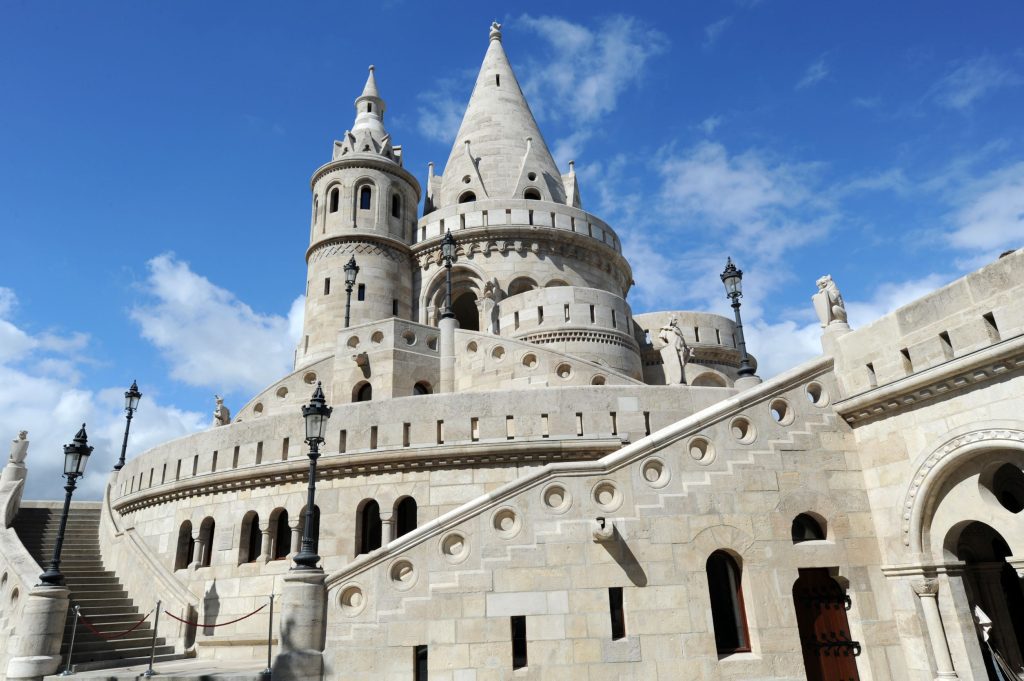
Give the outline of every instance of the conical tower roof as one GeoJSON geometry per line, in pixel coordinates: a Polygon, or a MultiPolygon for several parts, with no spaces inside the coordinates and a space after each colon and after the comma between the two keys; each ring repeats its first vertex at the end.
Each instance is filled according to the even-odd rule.
{"type": "Polygon", "coordinates": [[[361,95],[355,101],[356,117],[352,130],[354,132],[365,129],[371,131],[379,139],[386,135],[383,120],[386,104],[380,96],[375,79],[375,67],[370,64],[368,77],[361,95]]]}
{"type": "Polygon", "coordinates": [[[522,192],[531,187],[536,188],[543,199],[565,203],[565,193],[560,174],[519,85],[502,45],[500,26],[495,22],[491,28],[489,45],[477,78],[476,83],[445,169],[437,208],[456,203],[470,191],[477,200],[503,198],[523,198],[522,192]]]}

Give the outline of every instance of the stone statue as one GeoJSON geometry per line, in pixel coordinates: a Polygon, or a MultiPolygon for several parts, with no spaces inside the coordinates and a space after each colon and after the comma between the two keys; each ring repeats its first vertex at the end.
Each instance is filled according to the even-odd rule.
{"type": "Polygon", "coordinates": [[[230,424],[230,410],[223,404],[223,398],[218,395],[215,395],[216,407],[213,413],[213,421],[212,426],[217,427],[230,424]]]}
{"type": "Polygon", "coordinates": [[[17,439],[12,440],[9,458],[10,463],[21,465],[26,460],[29,443],[27,439],[27,431],[23,430],[19,432],[17,439]]]}
{"type": "Polygon", "coordinates": [[[673,315],[670,319],[668,324],[660,328],[659,339],[665,344],[666,348],[670,348],[675,352],[680,372],[679,384],[685,384],[685,366],[693,359],[695,352],[694,348],[689,347],[679,326],[677,316],[673,315]]]}
{"type": "Polygon", "coordinates": [[[819,291],[811,297],[822,329],[832,324],[847,324],[847,314],[842,296],[837,286],[830,275],[824,275],[816,281],[819,291]]]}

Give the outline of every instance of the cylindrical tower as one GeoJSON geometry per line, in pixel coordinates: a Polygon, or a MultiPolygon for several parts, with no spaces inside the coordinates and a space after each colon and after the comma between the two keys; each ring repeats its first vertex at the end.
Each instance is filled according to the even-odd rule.
{"type": "Polygon", "coordinates": [[[386,104],[379,94],[372,67],[362,94],[355,100],[356,116],[352,130],[346,131],[341,141],[335,141],[331,161],[318,169],[311,179],[313,213],[310,231],[310,245],[306,253],[307,277],[304,328],[296,353],[295,368],[307,365],[334,353],[337,334],[344,328],[346,300],[345,264],[354,256],[360,269],[351,297],[350,326],[392,317],[410,318],[412,313],[412,270],[409,246],[415,235],[420,188],[415,178],[402,167],[402,148],[393,144],[383,122],[386,104]]]}

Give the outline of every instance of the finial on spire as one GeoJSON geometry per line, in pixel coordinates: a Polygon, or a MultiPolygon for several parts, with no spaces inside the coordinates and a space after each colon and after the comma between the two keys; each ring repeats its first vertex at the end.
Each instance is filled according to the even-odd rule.
{"type": "Polygon", "coordinates": [[[568,164],[570,173],[574,173],[575,171],[575,161],[573,160],[569,160],[568,164]]]}
{"type": "Polygon", "coordinates": [[[500,42],[502,38],[501,28],[501,24],[494,20],[491,25],[490,29],[489,38],[491,40],[496,40],[500,42]]]}

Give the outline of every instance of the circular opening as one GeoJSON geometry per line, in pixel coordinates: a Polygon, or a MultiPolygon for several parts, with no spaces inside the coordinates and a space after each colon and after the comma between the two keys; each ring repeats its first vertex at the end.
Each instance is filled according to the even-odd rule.
{"type": "Polygon", "coordinates": [[[461,533],[453,532],[443,537],[440,543],[440,549],[443,557],[450,563],[458,563],[465,559],[468,555],[468,544],[464,536],[461,533]]]}
{"type": "Polygon", "coordinates": [[[606,385],[606,377],[602,375],[596,375],[592,378],[591,383],[593,385],[606,385]]]}
{"type": "Polygon", "coordinates": [[[350,616],[356,615],[362,611],[366,604],[366,600],[362,590],[358,585],[351,585],[342,589],[339,598],[339,604],[344,614],[350,616]]]}
{"type": "Polygon", "coordinates": [[[360,340],[357,336],[353,336],[348,339],[347,344],[348,348],[356,348],[360,344],[360,340]]]}
{"type": "Polygon", "coordinates": [[[537,356],[531,353],[527,353],[522,359],[522,364],[528,368],[532,369],[537,366],[537,356]]]}
{"type": "Polygon", "coordinates": [[[402,333],[402,337],[407,345],[411,345],[415,344],[416,340],[416,336],[412,331],[407,329],[402,333]]]}
{"type": "Polygon", "coordinates": [[[289,392],[287,386],[280,386],[275,393],[278,398],[285,398],[289,392]]]}
{"type": "Polygon", "coordinates": [[[732,421],[730,427],[731,433],[736,440],[743,444],[750,444],[756,439],[756,428],[750,420],[744,417],[738,417],[732,421]]]}
{"type": "Polygon", "coordinates": [[[389,576],[394,586],[402,591],[410,588],[414,585],[416,578],[416,572],[411,561],[405,559],[401,559],[393,563],[389,571],[389,576]]]}
{"type": "Polygon", "coordinates": [[[521,528],[521,520],[514,510],[510,508],[502,508],[495,513],[492,519],[492,523],[493,527],[499,536],[507,539],[513,537],[518,534],[521,528]]]}
{"type": "Polygon", "coordinates": [[[641,475],[646,483],[655,488],[664,487],[669,481],[669,471],[664,461],[657,457],[653,457],[644,462],[641,468],[641,475]]]}
{"type": "Polygon", "coordinates": [[[373,332],[371,336],[371,340],[374,344],[378,344],[382,343],[384,339],[384,335],[382,331],[378,330],[373,332]]]}
{"type": "Polygon", "coordinates": [[[435,351],[437,350],[438,339],[437,335],[428,337],[426,342],[429,349],[435,351]]]}
{"type": "Polygon", "coordinates": [[[500,361],[502,360],[505,354],[505,349],[501,346],[495,346],[492,350],[491,355],[495,360],[500,361]]]}
{"type": "Polygon", "coordinates": [[[264,406],[262,402],[259,402],[254,405],[253,410],[254,414],[258,416],[262,414],[264,410],[264,406]]]}
{"type": "Polygon", "coordinates": [[[821,408],[829,404],[829,395],[822,385],[816,382],[811,382],[806,389],[806,394],[810,403],[821,408]]]}
{"type": "Polygon", "coordinates": [[[307,372],[303,377],[304,383],[311,385],[315,383],[317,379],[317,374],[314,372],[307,372]]]}
{"type": "Polygon", "coordinates": [[[992,481],[992,491],[995,497],[1004,508],[1012,513],[1017,514],[1024,510],[1024,472],[1017,466],[1009,463],[1003,465],[996,471],[992,481]]]}
{"type": "Polygon", "coordinates": [[[559,484],[551,484],[543,490],[542,495],[543,502],[548,509],[557,513],[562,513],[569,509],[571,502],[571,495],[565,487],[559,484]]]}
{"type": "Polygon", "coordinates": [[[690,442],[688,448],[691,457],[696,461],[704,463],[710,463],[714,456],[714,448],[712,444],[707,438],[701,437],[695,437],[690,442]]]}
{"type": "Polygon", "coordinates": [[[469,184],[471,181],[471,176],[467,175],[463,176],[462,181],[465,184],[469,184]]]}
{"type": "Polygon", "coordinates": [[[535,174],[537,173],[530,171],[527,176],[530,181],[532,181],[536,180],[537,175],[535,174]]]}
{"type": "Polygon", "coordinates": [[[555,372],[558,377],[562,379],[569,379],[572,374],[572,369],[570,364],[566,363],[562,363],[557,366],[555,372]]]}
{"type": "Polygon", "coordinates": [[[474,341],[472,341],[467,344],[466,348],[467,352],[472,353],[476,353],[478,349],[477,343],[474,341]]]}
{"type": "Polygon", "coordinates": [[[769,406],[770,412],[774,420],[781,425],[788,425],[793,422],[795,417],[792,409],[786,400],[780,398],[772,401],[769,406]]]}
{"type": "Polygon", "coordinates": [[[614,511],[622,504],[622,495],[620,491],[614,483],[610,481],[600,481],[593,489],[592,496],[597,506],[606,511],[614,511]]]}

